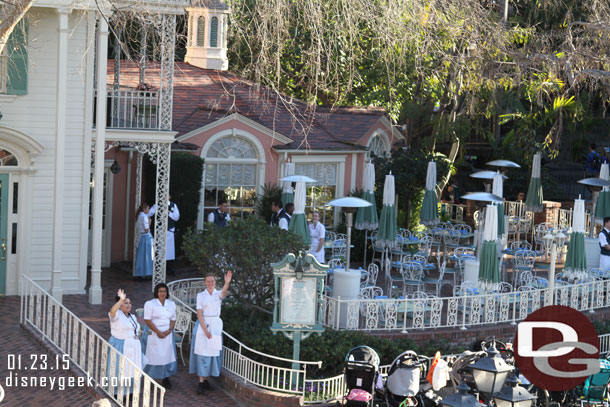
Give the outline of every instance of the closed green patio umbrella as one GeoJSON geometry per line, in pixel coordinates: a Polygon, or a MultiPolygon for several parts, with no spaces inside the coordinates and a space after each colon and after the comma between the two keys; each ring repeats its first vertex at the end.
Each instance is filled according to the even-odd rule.
{"type": "Polygon", "coordinates": [[[296,187],[294,205],[294,212],[290,221],[289,227],[289,231],[298,235],[301,237],[306,247],[309,247],[311,243],[309,228],[305,212],[305,208],[306,190],[304,181],[296,181],[296,187]]]}
{"type": "Polygon", "coordinates": [[[498,263],[497,231],[498,225],[498,211],[496,205],[487,205],[485,213],[485,220],[483,238],[483,243],[480,254],[479,275],[479,284],[482,289],[488,291],[494,289],[500,281],[500,277],[498,263]]]}
{"type": "Polygon", "coordinates": [[[422,206],[420,214],[420,223],[424,225],[434,225],[439,222],[438,205],[438,199],[435,191],[436,187],[437,176],[436,163],[432,161],[428,163],[426,181],[426,187],[422,206]]]}
{"type": "MultiPolygon", "coordinates": [[[[497,232],[498,237],[504,236],[505,230],[505,226],[504,207],[503,202],[496,204],[498,221],[497,232]]],[[[493,194],[503,199],[503,178],[499,171],[493,178],[492,193],[493,194]]]]}
{"type": "Polygon", "coordinates": [[[534,213],[542,212],[543,208],[543,192],[541,182],[541,154],[537,152],[534,156],[533,161],[531,177],[526,198],[525,206],[527,211],[536,212],[534,213]]]}
{"type": "MultiPolygon", "coordinates": [[[[294,192],[292,187],[292,183],[288,181],[282,181],[282,189],[281,200],[284,206],[288,203],[294,203],[294,192]]],[[[284,175],[282,176],[286,177],[291,176],[295,174],[295,164],[290,162],[283,163],[284,175]]]]}
{"type": "Polygon", "coordinates": [[[584,238],[585,232],[585,201],[579,198],[575,200],[573,217],[572,222],[572,231],[568,245],[564,271],[569,280],[577,279],[581,279],[585,276],[587,269],[584,238]]]}
{"type": "MultiPolygon", "coordinates": [[[[610,188],[604,187],[599,194],[596,207],[595,216],[597,219],[601,220],[605,217],[610,217],[610,188]]],[[[605,163],[601,165],[600,174],[599,178],[610,182],[610,173],[608,164],[605,163]]]]}
{"type": "Polygon", "coordinates": [[[371,203],[371,206],[358,208],[354,227],[359,230],[376,230],[379,225],[374,192],[375,178],[375,171],[373,163],[367,163],[364,168],[363,187],[361,198],[371,203]]]}
{"type": "Polygon", "coordinates": [[[395,185],[394,176],[390,175],[386,175],[384,184],[383,201],[379,223],[379,229],[377,235],[377,245],[381,247],[394,248],[396,244],[396,231],[397,233],[395,206],[395,185]]]}

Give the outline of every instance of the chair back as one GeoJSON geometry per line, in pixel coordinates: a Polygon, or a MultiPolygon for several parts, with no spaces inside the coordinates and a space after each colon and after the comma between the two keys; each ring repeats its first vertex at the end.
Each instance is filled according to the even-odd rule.
{"type": "Polygon", "coordinates": [[[379,296],[383,296],[383,292],[382,288],[374,286],[368,286],[366,287],[361,289],[360,292],[359,298],[362,299],[374,299],[374,298],[379,296]]]}
{"type": "Polygon", "coordinates": [[[460,231],[460,233],[472,233],[472,229],[470,225],[466,224],[456,224],[453,229],[456,230],[460,231]],[[466,231],[467,232],[462,232],[462,231],[466,231]]]}
{"type": "Polygon", "coordinates": [[[518,242],[512,242],[510,246],[511,250],[516,252],[518,250],[532,250],[532,244],[526,241],[520,241],[518,242]]]}
{"type": "Polygon", "coordinates": [[[336,258],[328,261],[327,265],[332,269],[337,268],[344,268],[345,266],[344,261],[338,258],[336,258]]]}
{"type": "Polygon", "coordinates": [[[368,280],[367,285],[375,286],[378,278],[379,268],[378,264],[372,263],[368,265],[367,272],[368,280]]]}
{"type": "MultiPolygon", "coordinates": [[[[428,263],[427,256],[425,256],[421,254],[416,254],[412,256],[412,261],[411,259],[410,261],[415,262],[422,263],[420,264],[424,265],[428,263]]],[[[409,260],[407,260],[403,262],[409,261],[409,260]]]]}
{"type": "Polygon", "coordinates": [[[179,312],[177,312],[175,325],[174,326],[174,331],[179,334],[185,334],[189,329],[191,321],[191,317],[190,313],[182,310],[179,312]]]}
{"type": "Polygon", "coordinates": [[[422,264],[414,262],[406,262],[401,264],[400,272],[405,283],[409,281],[411,282],[416,281],[421,281],[423,274],[423,268],[422,264]]]}
{"type": "Polygon", "coordinates": [[[513,257],[514,265],[517,267],[527,267],[533,269],[536,259],[536,255],[534,251],[528,250],[518,250],[513,257]]]}

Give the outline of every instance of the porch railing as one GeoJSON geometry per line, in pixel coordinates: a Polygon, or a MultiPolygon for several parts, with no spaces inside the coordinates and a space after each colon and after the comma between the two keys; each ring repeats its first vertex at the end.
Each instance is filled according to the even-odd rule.
{"type": "MultiPolygon", "coordinates": [[[[159,117],[160,111],[159,91],[141,90],[121,87],[117,89],[111,86],[107,88],[106,123],[106,128],[152,130],[159,129],[160,123],[159,117]]],[[[97,118],[94,116],[94,126],[97,122],[97,118]]],[[[93,92],[97,96],[97,91],[93,92]]],[[[97,103],[97,97],[94,102],[97,103]]]]}
{"type": "Polygon", "coordinates": [[[448,218],[449,221],[458,222],[465,222],[466,205],[445,203],[443,202],[441,205],[441,215],[444,218],[448,218]]]}
{"type": "MultiPolygon", "coordinates": [[[[507,323],[515,324],[534,311],[549,303],[549,290],[545,288],[528,291],[520,291],[464,296],[418,299],[346,299],[324,296],[324,326],[339,330],[392,331],[405,331],[453,327],[463,329],[477,326],[507,323]]],[[[554,287],[555,304],[568,306],[581,311],[592,311],[599,308],[610,306],[610,279],[585,283],[554,287]]]]}
{"type": "Polygon", "coordinates": [[[164,401],[165,389],[124,356],[40,286],[27,277],[21,275],[21,296],[20,321],[22,325],[30,327],[50,343],[61,353],[62,368],[76,367],[89,377],[119,406],[163,407],[164,401]],[[132,398],[123,398],[132,391],[132,398]]]}
{"type": "MultiPolygon", "coordinates": [[[[330,400],[325,398],[330,393],[317,390],[322,388],[337,389],[332,383],[327,383],[322,380],[307,378],[307,366],[314,366],[321,367],[322,362],[314,362],[300,361],[274,356],[260,352],[247,346],[223,330],[223,368],[237,376],[241,379],[258,387],[287,394],[302,395],[307,404],[318,403],[330,400]],[[300,367],[296,370],[291,367],[282,367],[296,362],[300,367]],[[232,346],[226,346],[228,341],[232,346]]],[[[179,305],[195,313],[196,295],[204,289],[203,279],[198,278],[174,281],[167,284],[172,298],[179,305]]]]}

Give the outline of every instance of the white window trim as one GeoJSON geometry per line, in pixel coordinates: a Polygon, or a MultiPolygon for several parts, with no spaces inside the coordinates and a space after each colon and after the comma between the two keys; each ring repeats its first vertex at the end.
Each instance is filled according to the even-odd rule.
{"type": "Polygon", "coordinates": [[[386,152],[387,156],[389,156],[391,149],[391,144],[390,139],[388,135],[385,131],[381,129],[376,129],[373,133],[369,138],[367,144],[367,160],[370,160],[370,149],[373,139],[378,136],[382,139],[384,144],[386,148],[386,152]]]}
{"type": "MultiPolygon", "coordinates": [[[[290,160],[294,163],[309,164],[332,163],[338,164],[336,186],[334,199],[340,198],[345,196],[345,162],[347,155],[309,155],[297,156],[293,155],[290,160]]],[[[335,207],[334,216],[334,226],[337,226],[339,222],[339,209],[335,207]]]]}
{"type": "Polygon", "coordinates": [[[202,180],[202,187],[200,193],[200,201],[197,219],[197,229],[203,229],[204,223],[205,177],[205,163],[227,163],[227,159],[211,158],[206,158],[211,146],[217,141],[227,136],[240,137],[252,143],[258,155],[258,159],[240,159],[239,163],[248,164],[257,164],[258,168],[258,172],[256,182],[256,192],[259,196],[262,192],[262,187],[265,181],[265,173],[266,157],[264,148],[261,142],[252,134],[246,131],[235,128],[221,131],[213,135],[206,141],[200,152],[200,156],[204,161],[202,180]]]}

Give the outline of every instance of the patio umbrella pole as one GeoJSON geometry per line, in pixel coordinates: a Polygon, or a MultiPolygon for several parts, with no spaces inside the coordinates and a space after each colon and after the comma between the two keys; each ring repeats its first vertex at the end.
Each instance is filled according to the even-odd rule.
{"type": "Polygon", "coordinates": [[[346,213],[347,236],[346,243],[346,271],[349,272],[350,270],[350,254],[351,236],[351,232],[353,217],[353,212],[351,211],[345,211],[346,213]]]}
{"type": "Polygon", "coordinates": [[[368,236],[368,230],[369,229],[365,230],[365,234],[364,251],[364,255],[363,262],[364,266],[363,266],[366,270],[367,264],[367,254],[368,236]]]}
{"type": "Polygon", "coordinates": [[[556,264],[557,250],[557,243],[553,241],[551,251],[551,262],[549,270],[548,282],[549,294],[549,305],[554,305],[554,284],[556,264]]]}
{"type": "Polygon", "coordinates": [[[596,190],[592,190],[592,207],[590,217],[590,231],[589,236],[590,238],[594,238],[595,232],[595,216],[598,198],[599,196],[599,191],[595,189],[596,190]]]}

